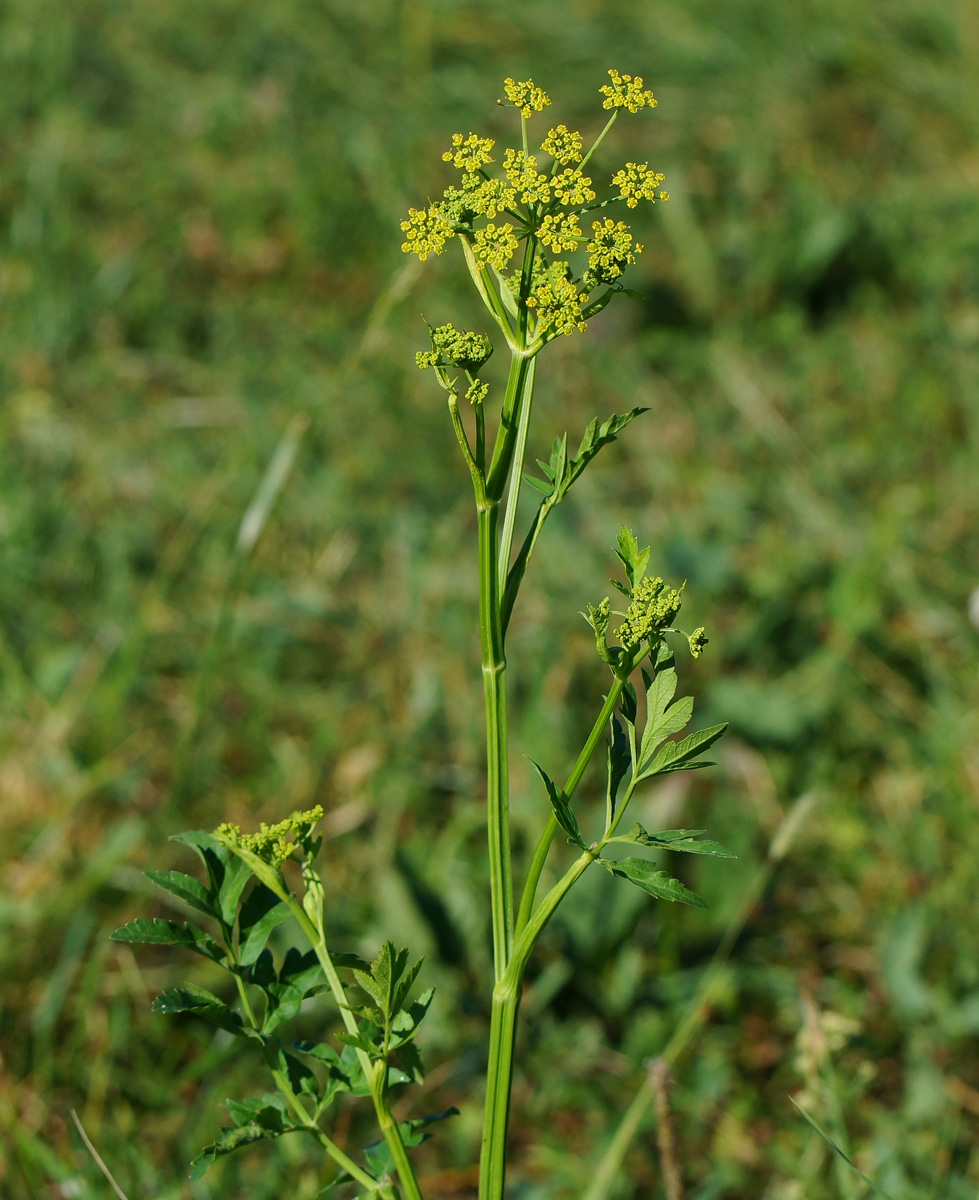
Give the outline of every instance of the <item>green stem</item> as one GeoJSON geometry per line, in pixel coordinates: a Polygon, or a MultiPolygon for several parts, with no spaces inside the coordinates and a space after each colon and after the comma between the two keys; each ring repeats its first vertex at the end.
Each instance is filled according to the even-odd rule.
{"type": "Polygon", "coordinates": [[[502,408],[499,427],[487,476],[486,485],[487,494],[491,500],[499,501],[505,488],[516,444],[520,413],[521,401],[524,397],[527,377],[532,368],[533,356],[522,350],[514,350],[512,357],[502,408]]]}
{"type": "Polygon", "coordinates": [[[488,501],[477,512],[479,547],[479,609],[487,748],[487,823],[495,981],[501,979],[509,958],[513,924],[512,874],[509,827],[509,795],[506,670],[498,592],[498,546],[497,542],[498,502],[488,501]]]}
{"type": "Polygon", "coordinates": [[[523,381],[523,390],[518,402],[518,417],[516,441],[513,457],[500,546],[498,587],[500,595],[504,594],[507,582],[519,496],[521,486],[533,397],[536,367],[536,359],[532,359],[523,381]]]}
{"type": "Polygon", "coordinates": [[[516,1027],[523,975],[531,953],[540,934],[561,901],[580,876],[595,859],[594,852],[585,851],[545,897],[516,941],[504,976],[494,988],[490,1036],[490,1053],[480,1161],[479,1200],[503,1200],[506,1166],[506,1149],[516,1027]]]}
{"type": "MultiPolygon", "coordinates": [[[[600,713],[593,726],[563,789],[565,795],[569,798],[573,795],[602,736],[608,721],[625,685],[626,679],[615,676],[600,713]]],[[[518,938],[527,925],[531,914],[540,877],[551,845],[558,829],[557,822],[552,813],[537,844],[521,897],[516,926],[518,938]]]]}
{"type": "Polygon", "coordinates": [[[576,174],[581,172],[600,145],[616,120],[619,114],[620,109],[614,109],[610,118],[600,134],[580,163],[576,169],[576,174]]]}

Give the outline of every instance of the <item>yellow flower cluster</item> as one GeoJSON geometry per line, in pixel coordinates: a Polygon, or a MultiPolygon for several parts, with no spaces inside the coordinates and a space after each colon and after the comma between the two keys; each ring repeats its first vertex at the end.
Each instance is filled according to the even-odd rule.
{"type": "Polygon", "coordinates": [[[519,194],[522,203],[548,203],[550,199],[550,179],[538,171],[536,156],[511,149],[506,149],[504,157],[503,170],[509,182],[519,194]]]}
{"type": "Polygon", "coordinates": [[[635,264],[635,255],[642,252],[642,246],[637,244],[633,245],[633,238],[628,226],[623,221],[613,222],[609,217],[603,221],[596,221],[592,223],[593,236],[587,245],[590,266],[597,282],[607,282],[613,280],[622,274],[626,265],[635,264]]]}
{"type": "Polygon", "coordinates": [[[661,577],[646,577],[637,584],[625,619],[618,630],[618,636],[622,645],[628,649],[636,646],[641,642],[659,634],[661,630],[671,625],[681,607],[681,591],[667,587],[661,577]]]}
{"type": "Polygon", "coordinates": [[[552,179],[552,187],[557,198],[565,205],[574,206],[585,204],[594,199],[596,194],[590,187],[591,179],[568,167],[552,179]]]}
{"type": "Polygon", "coordinates": [[[618,188],[622,197],[626,199],[627,207],[632,208],[636,207],[640,199],[645,199],[655,203],[655,199],[669,200],[667,192],[657,190],[664,181],[665,175],[648,169],[648,164],[627,163],[624,168],[620,169],[613,178],[611,182],[613,186],[618,188]]]}
{"type": "Polygon", "coordinates": [[[473,254],[481,271],[488,263],[500,271],[504,269],[518,247],[518,240],[510,223],[503,224],[498,230],[493,223],[488,223],[485,228],[475,231],[473,242],[473,254]]]}
{"type": "Polygon", "coordinates": [[[294,812],[291,816],[272,826],[262,822],[258,831],[251,834],[243,834],[239,826],[229,823],[221,824],[215,832],[218,838],[255,854],[276,869],[296,852],[297,842],[301,844],[308,840],[314,826],[323,816],[323,806],[317,805],[310,810],[294,812]]]}
{"type": "Polygon", "coordinates": [[[483,138],[471,132],[465,140],[460,132],[452,135],[452,148],[442,154],[443,161],[452,162],[456,168],[470,174],[475,174],[484,165],[493,161],[490,152],[495,144],[493,139],[483,138]]]}
{"type": "Polygon", "coordinates": [[[541,111],[551,103],[550,99],[547,94],[530,80],[515,82],[511,77],[504,80],[504,91],[508,101],[520,110],[523,118],[529,118],[533,111],[541,111]]]}
{"type": "Polygon", "coordinates": [[[624,107],[632,114],[646,107],[653,108],[658,105],[651,91],[643,90],[643,77],[619,73],[614,69],[610,69],[608,73],[612,81],[610,85],[603,85],[599,90],[606,98],[603,102],[603,108],[608,109],[624,107]]]}
{"type": "Polygon", "coordinates": [[[706,635],[704,627],[698,627],[695,631],[688,636],[688,643],[692,657],[696,659],[700,657],[709,640],[706,635]]]}
{"type": "Polygon", "coordinates": [[[545,215],[537,234],[540,242],[555,252],[576,250],[583,235],[577,220],[577,215],[573,213],[558,213],[545,215]]]}
{"type": "Polygon", "coordinates": [[[506,182],[502,180],[492,178],[482,181],[473,196],[473,207],[476,214],[484,216],[491,220],[495,218],[498,212],[512,208],[516,201],[516,190],[506,182]]]}
{"type": "Polygon", "coordinates": [[[402,244],[402,252],[414,252],[423,263],[429,254],[441,254],[446,240],[454,236],[454,232],[450,224],[438,206],[433,205],[426,210],[409,209],[408,219],[400,222],[400,228],[406,235],[406,240],[402,244]]]}
{"type": "Polygon", "coordinates": [[[563,165],[580,162],[582,158],[583,139],[581,133],[574,131],[570,131],[562,124],[550,130],[540,148],[563,165]]]}
{"type": "Polygon", "coordinates": [[[567,275],[567,263],[554,262],[527,299],[527,306],[535,312],[538,332],[545,332],[552,328],[557,335],[569,335],[577,330],[583,332],[586,326],[581,317],[582,298],[571,279],[567,275]]]}

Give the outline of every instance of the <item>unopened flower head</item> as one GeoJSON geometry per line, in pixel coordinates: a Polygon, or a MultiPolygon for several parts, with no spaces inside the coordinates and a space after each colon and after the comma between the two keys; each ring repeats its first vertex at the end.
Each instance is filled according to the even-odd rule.
{"type": "Polygon", "coordinates": [[[696,659],[699,658],[709,641],[706,635],[704,627],[699,627],[693,633],[688,636],[688,643],[692,657],[696,659]]]}
{"type": "Polygon", "coordinates": [[[595,199],[596,194],[590,187],[591,179],[570,168],[566,169],[554,176],[551,182],[555,195],[564,205],[573,206],[585,204],[595,199]]]}
{"type": "Polygon", "coordinates": [[[617,187],[629,208],[635,208],[641,198],[653,202],[657,199],[664,200],[668,199],[668,193],[658,190],[665,178],[664,174],[648,170],[648,164],[627,163],[624,168],[620,169],[612,179],[612,186],[617,187]]]}
{"type": "Polygon", "coordinates": [[[469,331],[460,332],[450,323],[430,329],[431,351],[416,353],[416,364],[421,369],[446,365],[461,368],[474,373],[482,367],[492,354],[492,344],[485,335],[469,331]]]}
{"type": "Polygon", "coordinates": [[[454,235],[454,230],[440,206],[433,205],[426,209],[419,210],[409,209],[408,219],[401,221],[400,228],[407,235],[402,247],[404,253],[415,253],[423,263],[429,254],[441,254],[446,241],[454,235]]]}
{"type": "Polygon", "coordinates": [[[507,100],[521,111],[522,117],[529,118],[534,111],[540,112],[551,103],[550,99],[547,94],[530,80],[517,82],[510,78],[504,80],[504,90],[507,100]]]}
{"type": "Polygon", "coordinates": [[[475,380],[470,386],[466,393],[466,399],[473,405],[481,403],[487,398],[489,390],[489,385],[483,381],[475,380]]]}
{"type": "Polygon", "coordinates": [[[504,154],[503,168],[509,183],[519,192],[521,203],[548,203],[550,199],[550,178],[538,171],[536,156],[526,154],[522,151],[507,149],[504,154]]]}
{"type": "Polygon", "coordinates": [[[645,577],[636,585],[626,617],[618,631],[618,637],[624,647],[630,650],[644,641],[658,638],[662,630],[672,625],[681,607],[681,591],[668,587],[660,577],[645,577]]]}
{"type": "Polygon", "coordinates": [[[624,107],[632,114],[645,107],[654,108],[657,104],[652,92],[643,88],[643,77],[620,73],[611,68],[608,72],[612,84],[602,86],[599,90],[606,97],[603,103],[603,108],[608,109],[624,107]]]}
{"type": "Polygon", "coordinates": [[[582,158],[583,139],[581,133],[574,131],[569,131],[565,125],[561,124],[549,131],[541,146],[542,150],[563,165],[580,162],[582,158]]]}
{"type": "Polygon", "coordinates": [[[465,140],[460,132],[452,135],[452,148],[442,154],[443,161],[452,162],[457,169],[470,174],[475,174],[484,165],[493,161],[490,152],[494,145],[493,139],[483,138],[472,132],[465,140]]]}
{"type": "Polygon", "coordinates": [[[473,238],[473,254],[480,269],[484,269],[488,263],[500,271],[504,270],[507,264],[512,257],[518,245],[518,240],[513,231],[511,224],[507,223],[498,228],[492,223],[488,223],[484,228],[476,231],[473,238]]]}
{"type": "Polygon", "coordinates": [[[609,217],[601,221],[596,221],[592,223],[593,236],[587,245],[589,264],[595,282],[609,282],[621,276],[626,266],[636,263],[635,255],[643,250],[639,244],[634,245],[631,232],[625,222],[613,222],[609,217]]]}
{"type": "Polygon", "coordinates": [[[555,252],[570,251],[577,249],[579,242],[585,239],[579,226],[576,214],[557,213],[545,216],[537,232],[537,236],[541,243],[555,252]]]}
{"type": "Polygon", "coordinates": [[[323,817],[323,806],[317,805],[309,810],[295,812],[289,817],[273,825],[262,822],[257,833],[243,834],[239,826],[229,823],[221,824],[215,832],[220,840],[251,852],[276,869],[296,852],[297,848],[305,848],[309,841],[313,828],[323,817]]]}

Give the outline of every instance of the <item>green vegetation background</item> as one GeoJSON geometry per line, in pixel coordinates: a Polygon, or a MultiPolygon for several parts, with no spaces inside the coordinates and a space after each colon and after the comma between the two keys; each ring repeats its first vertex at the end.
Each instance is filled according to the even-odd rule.
{"type": "MultiPolygon", "coordinates": [[[[838,1175],[786,1097],[804,1088],[814,1115],[844,1128],[857,1161],[898,1200],[974,1197],[979,1179],[979,981],[976,850],[979,724],[976,640],[967,601],[979,582],[979,109],[979,7],[970,1],[530,0],[526,2],[234,0],[7,0],[0,12],[0,381],[0,767],[1,1193],[7,1200],[108,1194],[68,1119],[73,1106],[130,1199],[314,1197],[319,1178],[306,1146],[288,1140],[237,1155],[191,1186],[185,1163],[221,1126],[220,1100],[264,1089],[262,1070],[203,1029],[149,1014],[153,993],[198,969],[173,952],[129,951],[107,935],[133,914],[165,913],[138,868],[190,865],[166,835],[228,818],[249,824],[319,800],[328,808],[325,872],[337,942],[370,951],[385,934],[410,943],[442,981],[426,1049],[433,1076],[419,1106],[464,1108],[419,1155],[431,1196],[469,1196],[486,1020],[480,749],[471,499],[437,390],[413,366],[422,320],[478,319],[454,253],[420,266],[401,254],[397,219],[449,178],[439,156],[453,130],[507,137],[510,116],[494,105],[504,75],[533,76],[555,100],[546,116],[595,131],[606,68],[643,73],[661,107],[617,126],[608,171],[628,156],[665,171],[672,201],[643,212],[642,305],[621,304],[542,361],[538,454],[554,434],[639,403],[650,407],[551,521],[514,624],[516,827],[527,838],[545,813],[524,754],[559,776],[594,711],[604,680],[578,609],[605,594],[612,536],[623,519],[650,541],[659,571],[688,581],[686,609],[713,637],[703,661],[683,666],[704,719],[732,721],[717,768],[643,798],[647,826],[703,826],[740,855],[736,863],[679,863],[712,908],[680,911],[588,878],[542,945],[521,1022],[525,1065],[515,1092],[514,1197],[572,1197],[682,1011],[786,810],[806,794],[815,804],[741,938],[707,1022],[677,1067],[676,1120],[690,1198],[859,1198],[863,1186],[838,1175]],[[239,525],[274,451],[307,418],[293,469],[250,557],[236,550],[239,525]]],[[[661,1194],[649,1128],[630,1153],[619,1197],[661,1194]]],[[[362,1116],[345,1113],[338,1136],[358,1145],[362,1116]]]]}

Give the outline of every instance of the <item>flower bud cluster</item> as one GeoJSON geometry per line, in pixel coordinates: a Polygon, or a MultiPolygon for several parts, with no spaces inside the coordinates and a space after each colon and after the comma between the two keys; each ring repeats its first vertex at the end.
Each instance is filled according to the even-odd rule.
{"type": "Polygon", "coordinates": [[[617,631],[619,639],[624,648],[631,649],[643,642],[659,636],[662,631],[672,625],[681,607],[681,592],[667,586],[661,577],[646,577],[636,584],[625,619],[617,631]]]}
{"type": "Polygon", "coordinates": [[[313,828],[323,818],[323,809],[320,804],[308,810],[295,812],[289,817],[273,825],[262,822],[258,831],[250,834],[243,834],[239,826],[231,823],[222,823],[215,832],[218,838],[253,853],[276,869],[308,842],[313,828]]]}
{"type": "Polygon", "coordinates": [[[492,354],[492,346],[487,336],[469,331],[461,332],[449,323],[431,330],[431,351],[416,353],[416,364],[423,370],[431,367],[452,366],[475,373],[482,367],[492,354]]]}

